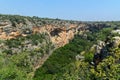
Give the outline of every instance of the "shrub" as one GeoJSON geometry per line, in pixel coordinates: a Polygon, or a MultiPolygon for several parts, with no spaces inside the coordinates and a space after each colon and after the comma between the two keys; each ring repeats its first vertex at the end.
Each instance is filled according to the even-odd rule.
{"type": "Polygon", "coordinates": [[[92,53],[86,53],[85,56],[85,61],[90,62],[94,61],[93,60],[94,54],[92,53]]]}

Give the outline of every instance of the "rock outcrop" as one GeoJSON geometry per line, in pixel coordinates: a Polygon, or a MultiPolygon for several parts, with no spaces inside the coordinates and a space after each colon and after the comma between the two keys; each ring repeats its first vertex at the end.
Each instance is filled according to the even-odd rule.
{"type": "MultiPolygon", "coordinates": [[[[3,40],[18,38],[16,37],[23,36],[23,37],[28,35],[30,34],[41,33],[45,32],[43,33],[48,33],[53,43],[58,47],[59,47],[63,46],[69,42],[69,40],[73,38],[75,33],[75,28],[76,28],[78,27],[74,24],[70,24],[68,27],[68,29],[65,25],[63,26],[57,27],[53,25],[49,24],[48,26],[47,24],[45,25],[40,27],[38,26],[32,26],[32,29],[28,28],[30,27],[26,28],[23,29],[23,24],[22,23],[18,24],[15,24],[19,27],[15,27],[13,26],[9,23],[5,21],[5,22],[3,21],[0,25],[0,39],[5,39],[3,40]],[[20,26],[17,25],[22,25],[21,27],[22,28],[18,29],[20,26]]],[[[27,25],[29,25],[28,23],[27,25]]]]}
{"type": "MultiPolygon", "coordinates": [[[[102,41],[99,41],[98,44],[93,46],[91,50],[95,50],[95,52],[93,60],[95,66],[97,66],[99,63],[100,62],[108,56],[113,55],[113,52],[115,53],[117,52],[114,52],[114,50],[118,49],[119,51],[120,43],[120,37],[118,36],[113,36],[115,37],[111,37],[111,39],[107,42],[106,43],[102,41]]],[[[114,55],[115,55],[115,54],[114,54],[114,55]]]]}
{"type": "Polygon", "coordinates": [[[31,34],[40,33],[45,33],[49,34],[49,36],[51,39],[53,43],[54,44],[58,47],[64,46],[66,44],[73,38],[76,33],[83,34],[85,33],[83,32],[88,32],[92,30],[96,31],[104,27],[106,27],[105,24],[97,23],[87,23],[83,22],[85,23],[78,21],[71,21],[67,20],[53,19],[44,18],[32,17],[27,17],[15,15],[0,15],[0,39],[11,39],[16,38],[20,36],[24,36],[23,37],[31,34]]]}

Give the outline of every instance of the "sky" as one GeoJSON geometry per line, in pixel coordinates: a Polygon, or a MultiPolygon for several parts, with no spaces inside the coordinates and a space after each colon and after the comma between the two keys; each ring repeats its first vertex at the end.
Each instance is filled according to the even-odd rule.
{"type": "Polygon", "coordinates": [[[28,16],[36,16],[44,18],[55,18],[71,20],[88,21],[120,21],[120,0],[0,0],[0,14],[8,14],[28,16]]]}

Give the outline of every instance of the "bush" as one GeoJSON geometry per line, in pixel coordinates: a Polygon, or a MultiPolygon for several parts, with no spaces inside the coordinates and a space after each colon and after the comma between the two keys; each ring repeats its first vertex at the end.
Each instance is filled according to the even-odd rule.
{"type": "Polygon", "coordinates": [[[92,62],[93,60],[94,54],[92,53],[86,53],[85,56],[85,61],[88,62],[92,62]]]}

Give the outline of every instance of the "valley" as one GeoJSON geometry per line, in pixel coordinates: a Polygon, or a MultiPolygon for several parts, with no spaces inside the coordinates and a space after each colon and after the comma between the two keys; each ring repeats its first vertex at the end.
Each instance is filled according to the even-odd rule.
{"type": "Polygon", "coordinates": [[[120,30],[119,32],[120,26],[120,22],[118,21],[112,22],[92,22],[88,21],[84,22],[80,21],[64,20],[59,19],[41,18],[33,16],[34,17],[15,15],[2,15],[1,13],[0,18],[0,69],[1,67],[0,74],[0,80],[119,80],[120,78],[119,73],[120,75],[120,30]]]}

